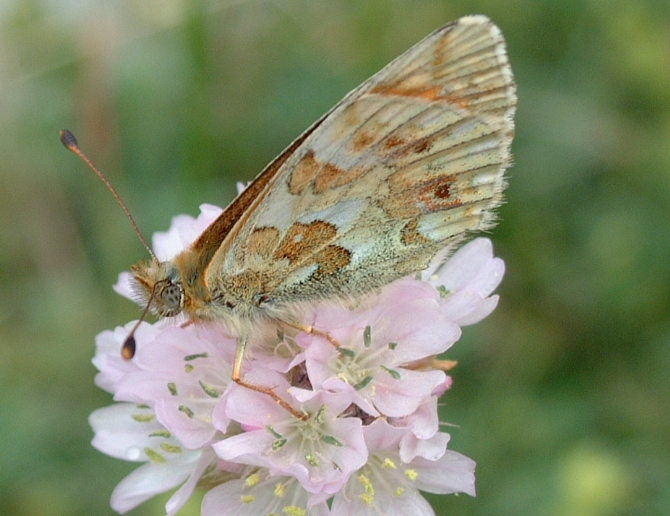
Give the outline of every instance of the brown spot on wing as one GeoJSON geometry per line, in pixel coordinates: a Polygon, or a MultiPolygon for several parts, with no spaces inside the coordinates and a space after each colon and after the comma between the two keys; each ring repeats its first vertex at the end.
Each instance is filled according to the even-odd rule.
{"type": "Polygon", "coordinates": [[[390,176],[387,180],[389,187],[389,195],[380,201],[380,205],[391,218],[403,218],[408,219],[424,214],[445,210],[461,205],[462,201],[455,192],[454,185],[456,178],[452,175],[440,175],[420,180],[396,173],[390,176]]]}
{"type": "Polygon", "coordinates": [[[441,175],[422,183],[418,192],[418,201],[425,207],[424,212],[434,212],[444,210],[461,205],[462,201],[453,194],[452,187],[456,179],[451,175],[441,175]]]}
{"type": "Polygon", "coordinates": [[[351,252],[342,247],[334,245],[329,245],[314,255],[312,260],[318,267],[317,271],[312,275],[317,277],[324,276],[329,276],[335,274],[350,263],[351,252]]]}
{"type": "Polygon", "coordinates": [[[343,169],[331,163],[323,163],[316,158],[313,151],[309,150],[303,157],[291,172],[288,182],[288,187],[291,194],[296,195],[302,195],[309,186],[312,185],[312,189],[315,194],[322,194],[331,189],[349,184],[360,178],[366,171],[360,168],[353,168],[349,170],[343,169]]]}
{"type": "Polygon", "coordinates": [[[227,286],[229,292],[234,293],[234,302],[248,302],[256,297],[259,293],[263,292],[263,278],[258,272],[247,269],[239,273],[226,278],[227,286]]]}
{"type": "Polygon", "coordinates": [[[472,98],[468,99],[464,98],[461,96],[453,94],[450,94],[443,97],[443,99],[450,103],[450,104],[458,106],[462,109],[469,110],[473,110],[475,105],[476,98],[472,98]]]}
{"type": "Polygon", "coordinates": [[[407,142],[404,139],[397,135],[391,135],[384,143],[384,147],[387,149],[392,149],[403,145],[407,142]]]}
{"type": "Polygon", "coordinates": [[[295,223],[289,228],[274,254],[274,258],[279,260],[286,259],[292,263],[305,261],[311,256],[334,239],[337,234],[337,230],[335,226],[324,221],[316,220],[308,224],[295,223]]]}
{"type": "Polygon", "coordinates": [[[279,229],[272,227],[260,227],[254,229],[250,235],[246,245],[246,253],[250,255],[255,255],[264,259],[270,258],[272,251],[277,247],[280,237],[279,229]]]}
{"type": "Polygon", "coordinates": [[[427,138],[419,141],[411,147],[411,151],[417,154],[422,154],[430,150],[433,145],[433,141],[427,138]]]}
{"type": "Polygon", "coordinates": [[[442,199],[448,199],[451,194],[451,182],[447,182],[440,184],[434,189],[433,193],[435,197],[442,199]]]}
{"type": "Polygon", "coordinates": [[[333,187],[338,186],[339,181],[346,173],[346,171],[330,163],[326,163],[314,180],[313,189],[314,193],[321,194],[333,187]]]}
{"type": "Polygon", "coordinates": [[[409,246],[418,245],[424,245],[432,243],[432,241],[419,233],[418,228],[418,222],[417,218],[414,218],[409,221],[401,231],[401,242],[405,245],[409,246]]]}
{"type": "Polygon", "coordinates": [[[318,195],[325,193],[329,190],[350,184],[359,179],[367,173],[366,169],[362,167],[355,167],[347,170],[336,166],[331,163],[326,163],[322,165],[315,160],[319,168],[319,172],[313,180],[312,187],[314,193],[318,195]]]}
{"type": "Polygon", "coordinates": [[[354,135],[353,141],[353,150],[357,152],[364,152],[375,140],[375,136],[366,131],[360,130],[354,135]]]}
{"type": "Polygon", "coordinates": [[[331,188],[339,187],[353,183],[361,178],[367,174],[369,170],[362,166],[358,166],[345,171],[345,173],[338,178],[331,186],[331,188]]]}
{"type": "Polygon", "coordinates": [[[380,206],[390,218],[397,218],[401,219],[413,217],[421,214],[421,211],[412,197],[412,192],[408,191],[404,192],[400,191],[395,191],[378,202],[380,206]]]}
{"type": "Polygon", "coordinates": [[[320,163],[316,160],[313,151],[310,150],[303,156],[291,172],[288,182],[288,187],[291,194],[296,195],[300,195],[313,179],[321,167],[320,163]]]}

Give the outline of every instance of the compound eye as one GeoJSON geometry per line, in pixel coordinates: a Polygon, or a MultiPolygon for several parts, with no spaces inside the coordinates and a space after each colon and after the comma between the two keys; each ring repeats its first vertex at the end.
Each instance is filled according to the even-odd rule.
{"type": "Polygon", "coordinates": [[[176,315],[181,312],[184,302],[184,293],[180,284],[169,283],[160,291],[160,300],[162,304],[161,316],[171,317],[176,315]]]}

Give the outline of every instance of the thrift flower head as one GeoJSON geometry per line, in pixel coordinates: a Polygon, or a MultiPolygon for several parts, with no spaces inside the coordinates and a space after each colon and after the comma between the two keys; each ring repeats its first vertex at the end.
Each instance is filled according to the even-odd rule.
{"type": "MultiPolygon", "coordinates": [[[[95,384],[113,394],[115,405],[95,411],[89,419],[95,432],[93,446],[112,456],[142,464],[112,492],[111,506],[122,514],[157,494],[179,487],[166,504],[167,515],[176,514],[196,488],[207,490],[201,509],[203,516],[277,514],[302,515],[397,514],[428,515],[435,514],[420,492],[443,494],[462,492],[474,496],[474,461],[448,448],[449,435],[441,431],[437,409],[439,396],[450,388],[453,379],[444,372],[455,364],[436,358],[460,339],[461,327],[481,320],[495,308],[499,298],[492,294],[504,274],[504,263],[493,255],[490,241],[481,237],[465,245],[441,266],[423,272],[423,278],[405,278],[359,300],[356,304],[327,302],[304,307],[302,323],[317,330],[309,333],[279,324],[249,342],[242,373],[244,380],[271,390],[286,403],[283,407],[270,396],[233,383],[230,378],[238,339],[221,323],[182,324],[185,320],[142,323],[135,334],[137,353],[130,362],[120,356],[121,345],[135,323],[97,335],[94,364],[99,370],[95,384]]],[[[193,241],[222,211],[206,204],[198,218],[176,217],[169,232],[154,235],[155,254],[162,260],[172,258],[193,241]]],[[[123,295],[133,298],[131,274],[123,273],[114,289],[123,295]]]]}

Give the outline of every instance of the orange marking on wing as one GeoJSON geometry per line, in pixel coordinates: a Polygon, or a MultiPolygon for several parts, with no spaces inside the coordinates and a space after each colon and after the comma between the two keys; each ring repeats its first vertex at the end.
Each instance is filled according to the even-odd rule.
{"type": "Polygon", "coordinates": [[[441,184],[436,187],[433,193],[435,197],[442,199],[446,199],[450,197],[451,193],[451,183],[443,183],[445,184],[441,184]]]}
{"type": "Polygon", "coordinates": [[[405,86],[401,83],[397,84],[389,85],[380,84],[371,90],[372,93],[395,96],[400,96],[420,98],[432,101],[440,100],[444,98],[440,93],[441,88],[439,86],[425,87],[426,86],[410,87],[405,86]]]}
{"type": "Polygon", "coordinates": [[[414,200],[417,198],[415,185],[416,181],[398,172],[392,174],[386,179],[389,189],[388,195],[380,200],[379,204],[390,218],[401,219],[408,219],[419,215],[423,212],[414,200]]]}
{"type": "Polygon", "coordinates": [[[480,194],[480,190],[478,187],[470,186],[472,187],[467,187],[460,190],[463,197],[478,197],[482,194],[480,194]]]}
{"type": "MultiPolygon", "coordinates": [[[[399,193],[393,192],[385,198],[379,201],[379,204],[389,217],[390,218],[403,219],[413,217],[421,214],[421,210],[415,202],[409,201],[407,199],[412,197],[414,193],[405,191],[404,193],[399,193]]],[[[398,192],[402,192],[401,188],[398,192]]]]}
{"type": "Polygon", "coordinates": [[[450,41],[450,30],[444,34],[444,36],[439,41],[435,43],[435,47],[433,51],[433,64],[435,68],[440,68],[445,62],[447,55],[449,55],[449,49],[447,48],[450,41]]]}
{"type": "Polygon", "coordinates": [[[274,254],[274,259],[288,259],[290,263],[297,262],[301,262],[324,246],[335,238],[337,234],[337,230],[335,226],[326,222],[317,220],[308,224],[298,223],[294,223],[288,230],[274,254]]]}
{"type": "Polygon", "coordinates": [[[346,171],[346,173],[339,178],[334,184],[333,187],[338,187],[353,183],[357,181],[367,174],[370,171],[364,167],[359,166],[346,171]]]}
{"type": "Polygon", "coordinates": [[[259,293],[264,292],[264,283],[268,280],[267,275],[263,274],[248,269],[227,278],[227,286],[234,295],[236,302],[242,302],[251,303],[253,299],[257,297],[259,293]]]}
{"type": "Polygon", "coordinates": [[[346,171],[330,163],[326,163],[323,167],[321,171],[314,180],[313,189],[314,193],[321,194],[333,187],[340,185],[339,181],[346,173],[346,171]]]}
{"type": "Polygon", "coordinates": [[[456,105],[462,109],[469,110],[473,109],[473,104],[472,99],[468,100],[458,96],[449,94],[451,95],[445,95],[442,99],[448,102],[453,105],[456,105]]]}
{"type": "Polygon", "coordinates": [[[329,245],[314,255],[312,262],[318,266],[317,271],[313,274],[316,276],[328,276],[336,273],[341,269],[347,266],[350,262],[351,252],[341,246],[329,245]]]}
{"type": "Polygon", "coordinates": [[[396,147],[404,145],[406,143],[404,139],[396,135],[394,135],[390,137],[384,142],[384,147],[388,149],[392,149],[396,147]]]}
{"type": "Polygon", "coordinates": [[[295,195],[300,195],[313,179],[321,167],[314,155],[313,151],[310,150],[304,155],[291,172],[291,175],[288,181],[289,192],[295,195]]]}
{"type": "Polygon", "coordinates": [[[452,187],[457,179],[452,175],[444,175],[436,177],[429,181],[423,183],[417,194],[418,201],[424,206],[424,212],[435,212],[459,206],[463,203],[461,200],[453,196],[452,187]]]}
{"type": "Polygon", "coordinates": [[[357,152],[364,152],[375,140],[374,135],[366,131],[360,131],[357,132],[353,140],[353,150],[357,152]]]}
{"type": "Polygon", "coordinates": [[[251,255],[257,255],[262,258],[270,258],[272,251],[276,248],[279,243],[280,237],[280,233],[278,229],[273,227],[260,227],[255,229],[249,236],[246,246],[245,253],[251,255]]]}
{"type": "Polygon", "coordinates": [[[372,93],[394,96],[410,97],[427,100],[432,102],[443,101],[459,107],[463,109],[472,109],[472,99],[465,99],[457,95],[442,91],[442,86],[438,85],[432,86],[425,84],[414,85],[409,82],[407,84],[401,82],[393,84],[380,84],[371,90],[372,93]]]}
{"type": "Polygon", "coordinates": [[[401,241],[403,244],[408,246],[413,245],[425,245],[431,243],[431,240],[420,234],[418,230],[418,222],[417,218],[414,218],[409,221],[401,231],[401,241]]]}
{"type": "Polygon", "coordinates": [[[411,151],[417,154],[421,154],[426,152],[430,150],[433,145],[433,141],[429,139],[425,139],[418,142],[411,147],[411,151]]]}
{"type": "Polygon", "coordinates": [[[419,215],[445,210],[462,205],[462,201],[455,193],[454,185],[457,180],[453,175],[442,175],[426,178],[422,181],[396,173],[390,176],[387,180],[389,187],[389,195],[380,202],[380,206],[386,211],[389,217],[410,219],[419,215]]]}

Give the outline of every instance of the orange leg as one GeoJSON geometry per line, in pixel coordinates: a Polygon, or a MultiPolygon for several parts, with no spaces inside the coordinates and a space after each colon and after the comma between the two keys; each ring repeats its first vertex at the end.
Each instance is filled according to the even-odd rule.
{"type": "Polygon", "coordinates": [[[340,347],[340,343],[328,334],[317,329],[312,326],[303,325],[298,323],[291,323],[287,322],[288,325],[296,329],[305,333],[310,334],[316,335],[326,339],[327,341],[335,347],[338,348],[340,347]]]}
{"type": "Polygon", "coordinates": [[[241,386],[269,396],[277,403],[295,417],[302,420],[306,420],[309,416],[305,413],[299,412],[286,401],[274,392],[272,388],[255,384],[241,379],[241,370],[244,360],[248,339],[246,335],[238,339],[232,375],[232,380],[236,383],[241,386]]]}

